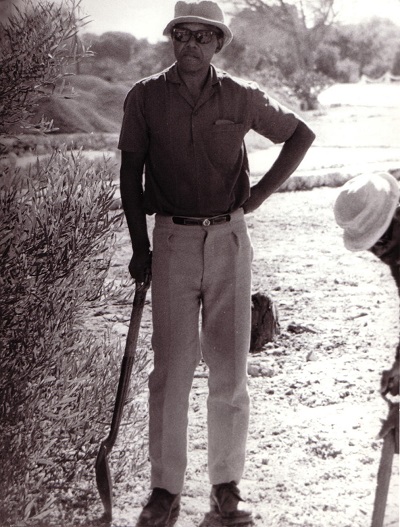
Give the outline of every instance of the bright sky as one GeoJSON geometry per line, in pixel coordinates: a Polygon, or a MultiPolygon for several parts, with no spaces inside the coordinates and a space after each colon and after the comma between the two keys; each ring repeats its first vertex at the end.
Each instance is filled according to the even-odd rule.
{"type": "MultiPolygon", "coordinates": [[[[162,39],[162,30],[173,16],[176,0],[81,0],[82,11],[93,21],[86,27],[86,31],[100,34],[109,31],[119,31],[132,33],[138,38],[147,38],[151,43],[162,39]]],[[[337,0],[337,7],[340,22],[356,23],[373,16],[377,16],[389,18],[400,26],[400,0],[337,0]]]]}

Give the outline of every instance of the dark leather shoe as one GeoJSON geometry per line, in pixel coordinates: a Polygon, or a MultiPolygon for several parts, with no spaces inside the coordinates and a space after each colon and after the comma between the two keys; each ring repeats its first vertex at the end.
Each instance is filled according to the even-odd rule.
{"type": "Polygon", "coordinates": [[[220,515],[221,519],[222,525],[227,526],[250,526],[254,525],[253,520],[252,511],[241,506],[242,499],[238,488],[234,481],[233,482],[214,485],[213,484],[210,497],[211,511],[220,515]]]}
{"type": "Polygon", "coordinates": [[[159,488],[154,488],[148,501],[142,511],[136,524],[136,527],[172,527],[176,522],[178,518],[180,510],[180,494],[170,494],[167,490],[159,488]]]}

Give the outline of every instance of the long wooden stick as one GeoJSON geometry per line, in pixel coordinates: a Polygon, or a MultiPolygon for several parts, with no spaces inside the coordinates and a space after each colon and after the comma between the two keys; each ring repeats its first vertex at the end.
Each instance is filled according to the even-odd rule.
{"type": "Polygon", "coordinates": [[[381,457],[378,472],[374,506],[372,521],[371,527],[383,527],[389,489],[392,471],[393,459],[395,453],[399,454],[399,403],[394,403],[383,394],[383,399],[389,404],[389,410],[387,418],[383,423],[378,437],[384,439],[382,447],[381,457]]]}
{"type": "Polygon", "coordinates": [[[384,439],[377,479],[374,507],[371,527],[383,527],[389,488],[392,470],[393,460],[396,448],[395,429],[391,429],[387,434],[384,439]]]}

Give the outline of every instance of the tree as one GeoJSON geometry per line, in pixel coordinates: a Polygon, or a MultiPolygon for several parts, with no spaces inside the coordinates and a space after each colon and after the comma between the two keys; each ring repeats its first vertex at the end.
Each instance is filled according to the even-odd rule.
{"type": "Polygon", "coordinates": [[[316,67],[318,71],[322,73],[331,78],[336,78],[337,74],[337,65],[339,61],[340,57],[340,51],[337,46],[327,43],[322,43],[317,52],[316,61],[316,67]]]}
{"type": "Polygon", "coordinates": [[[160,42],[152,44],[145,39],[138,39],[129,33],[113,32],[107,32],[99,36],[91,33],[84,33],[81,38],[85,45],[92,51],[92,55],[81,62],[81,72],[97,76],[109,81],[133,82],[150,75],[167,67],[173,60],[170,42],[160,42]]]}
{"type": "Polygon", "coordinates": [[[235,0],[231,2],[226,0],[226,4],[233,5],[236,13],[231,24],[236,38],[244,46],[250,48],[251,52],[259,55],[256,68],[270,71],[279,70],[285,79],[285,84],[297,94],[301,101],[304,108],[310,109],[316,106],[318,93],[327,83],[327,78],[315,68],[318,49],[325,37],[334,19],[335,15],[333,7],[335,0],[299,0],[290,2],[283,0],[235,0]]]}
{"type": "Polygon", "coordinates": [[[269,30],[275,30],[284,38],[297,69],[308,71],[313,69],[316,50],[325,37],[327,31],[335,18],[334,6],[335,0],[299,0],[291,2],[284,0],[235,0],[231,1],[225,0],[225,2],[233,5],[238,10],[249,10],[254,13],[263,29],[258,34],[260,38],[270,39],[269,30]]]}
{"type": "Polygon", "coordinates": [[[95,54],[97,59],[110,58],[122,63],[128,63],[138,46],[138,40],[131,34],[123,32],[107,32],[104,33],[94,41],[91,46],[91,51],[95,54]]]}
{"type": "Polygon", "coordinates": [[[400,44],[400,35],[399,28],[390,20],[378,18],[374,18],[361,24],[353,25],[339,26],[335,28],[334,35],[329,39],[339,48],[341,59],[349,59],[354,63],[358,63],[358,75],[366,74],[370,76],[379,77],[392,68],[396,50],[400,44]]]}

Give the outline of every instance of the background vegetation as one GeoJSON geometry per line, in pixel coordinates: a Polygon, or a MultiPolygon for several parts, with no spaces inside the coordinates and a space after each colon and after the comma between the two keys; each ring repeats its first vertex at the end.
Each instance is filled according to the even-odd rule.
{"type": "MultiPolygon", "coordinates": [[[[225,9],[231,16],[230,24],[235,35],[234,42],[215,58],[216,65],[234,74],[257,81],[273,95],[294,108],[311,109],[317,107],[317,96],[322,89],[332,83],[358,82],[364,75],[376,80],[386,73],[396,76],[400,76],[400,30],[391,20],[376,18],[359,24],[345,25],[335,22],[335,0],[317,0],[298,2],[255,0],[225,0],[225,9]]],[[[166,39],[154,44],[128,33],[108,32],[98,35],[90,33],[90,24],[80,30],[83,49],[91,49],[81,60],[69,66],[67,71],[76,75],[67,79],[66,85],[76,96],[66,99],[54,94],[43,97],[36,109],[36,123],[45,115],[52,120],[60,133],[99,132],[118,133],[122,116],[122,106],[125,95],[135,81],[168,67],[174,60],[170,44],[166,39]]]]}

